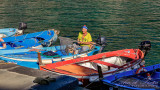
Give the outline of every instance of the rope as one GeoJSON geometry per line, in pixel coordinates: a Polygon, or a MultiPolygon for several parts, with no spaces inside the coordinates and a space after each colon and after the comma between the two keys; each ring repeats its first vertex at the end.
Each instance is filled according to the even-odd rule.
{"type": "MultiPolygon", "coordinates": [[[[126,51],[124,50],[122,53],[119,54],[119,56],[116,56],[120,58],[120,55],[122,55],[126,51]]],[[[122,60],[120,60],[120,62],[121,64],[124,64],[122,63],[122,60]]],[[[116,60],[116,62],[119,60],[116,60]]],[[[137,56],[137,55],[136,55],[137,56]]],[[[118,58],[117,58],[118,59],[118,58]]],[[[129,65],[129,64],[128,65],[129,65]]]]}
{"type": "MultiPolygon", "coordinates": [[[[85,86],[84,88],[86,88],[92,84],[93,84],[95,80],[96,82],[99,78],[96,78],[94,81],[85,86]]],[[[103,77],[102,79],[104,79],[103,77]]]]}
{"type": "MultiPolygon", "coordinates": [[[[34,38],[35,42],[36,45],[36,38],[41,35],[44,34],[42,33],[46,31],[42,31],[41,33],[34,38]]],[[[34,44],[34,46],[35,46],[35,45],[34,44]]]]}
{"type": "MultiPolygon", "coordinates": [[[[26,38],[29,34],[30,33],[28,33],[24,35],[23,40],[27,39],[26,38]]],[[[13,43],[14,45],[17,41],[16,37],[15,36],[15,41],[13,43]]],[[[43,32],[36,36],[37,37],[43,33],[44,31],[43,32]]],[[[14,51],[13,49],[13,53],[16,53],[14,51]]],[[[14,48],[17,49],[19,48],[14,48]]],[[[36,42],[36,40],[34,41],[36,42]]],[[[30,42],[29,41],[29,43],[30,43],[30,42]]],[[[35,43],[35,44],[36,44],[37,43],[35,43]]],[[[12,46],[13,48],[13,45],[12,46]]],[[[35,46],[35,45],[34,44],[34,46],[35,46]]],[[[29,46],[28,45],[28,47],[29,47],[29,46]]]]}
{"type": "MultiPolygon", "coordinates": [[[[84,87],[85,88],[86,88],[92,84],[99,79],[99,78],[96,78],[95,80],[84,87]]],[[[102,80],[103,79],[105,78],[100,78],[102,80]]]]}

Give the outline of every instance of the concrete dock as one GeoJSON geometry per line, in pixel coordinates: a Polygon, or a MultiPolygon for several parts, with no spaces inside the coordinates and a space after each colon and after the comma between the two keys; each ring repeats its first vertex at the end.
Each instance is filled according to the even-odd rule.
{"type": "Polygon", "coordinates": [[[0,63],[0,90],[29,90],[61,90],[72,90],[78,86],[78,80],[75,78],[67,76],[54,74],[54,73],[42,71],[36,69],[32,69],[30,68],[24,67],[14,64],[0,63]]]}

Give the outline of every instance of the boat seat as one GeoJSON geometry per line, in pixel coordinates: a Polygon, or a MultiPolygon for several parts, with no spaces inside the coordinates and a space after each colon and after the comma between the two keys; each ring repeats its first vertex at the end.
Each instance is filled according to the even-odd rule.
{"type": "Polygon", "coordinates": [[[112,67],[116,68],[120,68],[120,66],[117,66],[117,65],[106,62],[105,62],[98,60],[93,60],[95,61],[90,61],[92,62],[101,64],[112,67]]]}

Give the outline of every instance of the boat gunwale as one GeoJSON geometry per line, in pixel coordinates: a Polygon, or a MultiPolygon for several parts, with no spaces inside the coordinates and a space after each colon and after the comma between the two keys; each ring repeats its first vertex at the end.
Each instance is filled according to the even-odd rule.
{"type": "MultiPolygon", "coordinates": [[[[102,74],[111,74],[111,73],[113,74],[113,73],[118,72],[131,67],[140,62],[144,58],[144,53],[141,50],[137,49],[138,52],[136,52],[136,55],[138,55],[139,56],[139,53],[141,53],[141,57],[137,57],[137,59],[135,59],[129,63],[124,64],[124,65],[120,66],[120,68],[118,70],[115,70],[115,71],[106,72],[102,74]],[[135,64],[133,64],[134,62],[135,64]],[[122,70],[121,68],[123,68],[122,70]],[[139,52],[139,51],[141,51],[139,52]],[[128,66],[126,67],[126,66],[128,66]],[[138,53],[138,54],[137,53],[138,53]],[[137,61],[137,62],[136,62],[137,61]]],[[[54,72],[59,72],[59,73],[62,73],[61,71],[63,71],[63,74],[67,74],[68,75],[69,74],[69,75],[75,75],[75,76],[95,76],[98,75],[98,73],[97,74],[95,73],[95,74],[89,74],[89,75],[74,74],[74,73],[69,73],[62,70],[56,69],[56,65],[55,65],[55,67],[52,67],[52,68],[45,68],[46,66],[42,66],[40,67],[40,70],[44,70],[45,69],[45,70],[54,71],[54,72]]],[[[84,63],[84,62],[89,62],[89,60],[85,60],[85,61],[83,60],[84,62],[81,62],[81,63],[84,63]]],[[[53,64],[56,64],[56,63],[53,63],[53,64]]],[[[48,65],[51,65],[51,64],[48,64],[48,65]]],[[[126,50],[126,49],[125,49],[126,50]]],[[[127,50],[128,50],[128,49],[127,50]]],[[[83,58],[84,58],[84,57],[83,58]]],[[[47,65],[47,64],[46,64],[47,65]]],[[[68,65],[68,64],[67,64],[68,65]]]]}

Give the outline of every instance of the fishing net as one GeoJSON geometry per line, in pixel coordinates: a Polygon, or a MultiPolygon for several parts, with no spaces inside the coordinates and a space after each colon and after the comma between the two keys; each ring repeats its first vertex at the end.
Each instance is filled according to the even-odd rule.
{"type": "Polygon", "coordinates": [[[157,86],[158,83],[157,82],[146,79],[142,79],[135,77],[125,77],[118,79],[112,82],[123,86],[129,87],[133,87],[136,88],[134,87],[139,88],[144,88],[142,89],[148,88],[152,88],[160,90],[158,89],[160,89],[158,85],[157,86]]]}

